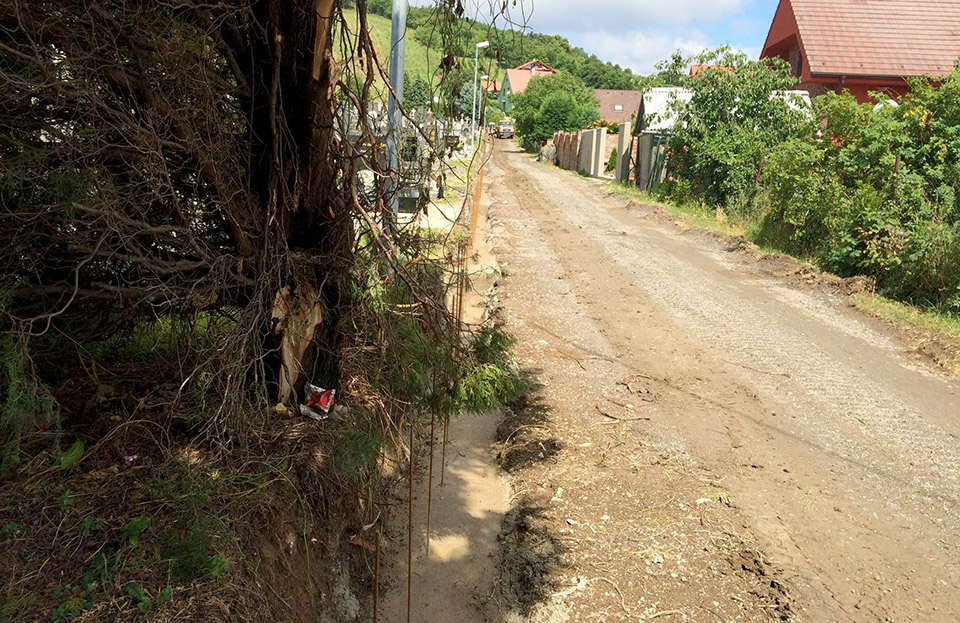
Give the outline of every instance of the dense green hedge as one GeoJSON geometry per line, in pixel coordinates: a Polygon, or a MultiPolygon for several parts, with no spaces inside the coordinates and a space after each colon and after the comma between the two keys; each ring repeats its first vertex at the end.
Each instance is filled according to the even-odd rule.
{"type": "Polygon", "coordinates": [[[749,221],[756,241],[809,258],[842,276],[863,275],[874,276],[881,293],[918,304],[960,313],[960,68],[946,79],[919,78],[911,82],[913,90],[897,104],[858,104],[852,96],[830,94],[814,99],[812,110],[803,111],[781,98],[770,97],[770,92],[785,89],[794,81],[785,64],[736,60],[736,71],[709,70],[690,82],[694,99],[682,108],[681,119],[670,142],[669,179],[660,192],[677,202],[696,201],[710,207],[722,206],[732,217],[749,221]]]}
{"type": "Polygon", "coordinates": [[[569,74],[560,73],[541,77],[531,81],[524,92],[512,95],[513,109],[512,113],[516,122],[516,130],[522,145],[529,149],[536,149],[558,131],[574,131],[587,127],[590,123],[599,119],[598,104],[592,90],[576,77],[569,74]]]}

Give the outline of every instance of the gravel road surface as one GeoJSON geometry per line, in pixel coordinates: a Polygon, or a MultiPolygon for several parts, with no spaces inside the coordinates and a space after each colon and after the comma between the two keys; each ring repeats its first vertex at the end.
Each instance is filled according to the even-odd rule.
{"type": "MultiPolygon", "coordinates": [[[[500,291],[510,329],[532,348],[521,348],[528,366],[542,371],[572,357],[585,387],[627,373],[641,375],[651,399],[635,408],[650,418],[646,433],[696,466],[720,477],[731,503],[771,564],[781,570],[801,621],[960,621],[960,384],[910,358],[903,338],[890,327],[853,309],[840,291],[799,283],[769,270],[770,262],[739,250],[725,238],[682,226],[658,210],[609,194],[603,181],[587,180],[535,161],[507,141],[498,141],[487,171],[494,250],[507,275],[500,291]]],[[[592,402],[582,407],[598,417],[592,402]]]]}

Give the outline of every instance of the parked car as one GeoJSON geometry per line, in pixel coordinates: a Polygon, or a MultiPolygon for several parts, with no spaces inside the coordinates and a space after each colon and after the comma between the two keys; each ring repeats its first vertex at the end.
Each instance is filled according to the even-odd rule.
{"type": "Polygon", "coordinates": [[[515,126],[512,120],[505,120],[500,121],[498,125],[497,134],[497,138],[513,138],[515,133],[515,126]]]}

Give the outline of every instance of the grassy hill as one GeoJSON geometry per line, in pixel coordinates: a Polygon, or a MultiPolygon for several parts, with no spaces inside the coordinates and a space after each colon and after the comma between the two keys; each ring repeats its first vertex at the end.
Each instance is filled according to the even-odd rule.
{"type": "MultiPolygon", "coordinates": [[[[487,39],[492,45],[482,51],[480,72],[490,75],[492,79],[500,80],[504,69],[514,67],[533,58],[538,58],[560,71],[575,75],[591,88],[627,89],[636,88],[641,79],[627,69],[600,59],[571,44],[562,36],[537,33],[524,33],[507,29],[499,29],[468,19],[461,19],[458,23],[457,56],[460,60],[458,72],[460,82],[472,79],[474,44],[487,39]]],[[[438,82],[441,57],[436,8],[410,7],[408,15],[408,32],[405,51],[405,71],[412,76],[420,76],[433,83],[438,82]]],[[[382,63],[386,64],[388,58],[391,26],[389,0],[368,1],[368,22],[382,63]]]]}
{"type": "MultiPolygon", "coordinates": [[[[417,75],[429,80],[439,65],[440,57],[435,51],[430,50],[413,36],[408,36],[405,41],[405,70],[410,76],[417,75]]],[[[390,50],[391,24],[390,18],[374,14],[368,14],[368,23],[378,57],[384,68],[388,67],[388,62],[390,50]]],[[[354,12],[354,31],[356,22],[356,16],[354,12]]]]}

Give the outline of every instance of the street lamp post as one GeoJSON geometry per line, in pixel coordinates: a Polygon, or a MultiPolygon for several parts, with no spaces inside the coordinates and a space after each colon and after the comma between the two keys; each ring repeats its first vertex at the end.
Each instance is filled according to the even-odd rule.
{"type": "Polygon", "coordinates": [[[483,41],[475,44],[475,71],[473,87],[473,105],[471,123],[471,154],[475,146],[476,117],[477,107],[477,87],[478,69],[479,49],[489,47],[489,41],[483,41]]]}
{"type": "Polygon", "coordinates": [[[486,93],[485,82],[489,79],[489,75],[480,75],[479,80],[477,98],[477,109],[476,114],[478,130],[478,134],[482,131],[484,116],[484,94],[486,93]]]}
{"type": "Polygon", "coordinates": [[[387,181],[390,212],[386,218],[391,239],[396,236],[398,227],[399,201],[399,187],[400,189],[398,146],[401,112],[400,110],[403,104],[403,88],[407,10],[407,0],[393,0],[392,6],[391,45],[389,61],[389,77],[393,89],[388,98],[388,130],[386,147],[388,159],[389,177],[387,181]]]}

